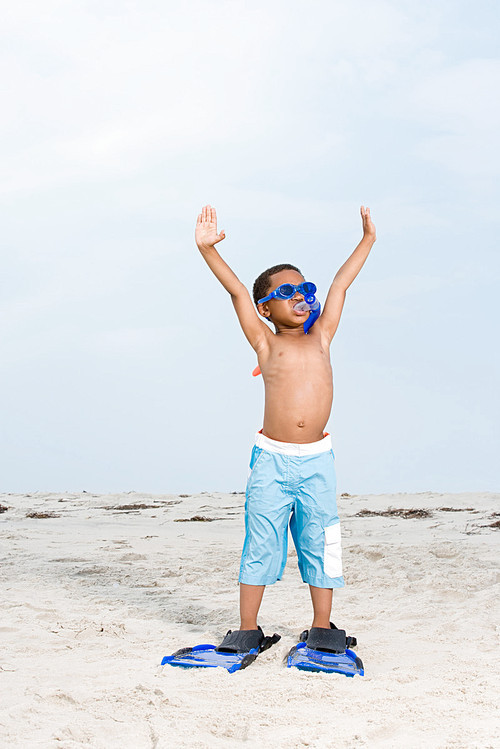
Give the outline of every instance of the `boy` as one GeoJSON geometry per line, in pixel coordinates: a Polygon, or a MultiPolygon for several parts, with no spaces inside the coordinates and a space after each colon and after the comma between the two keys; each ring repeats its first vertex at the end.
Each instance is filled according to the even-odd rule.
{"type": "Polygon", "coordinates": [[[256,622],[265,586],[281,579],[286,560],[288,526],[289,522],[298,557],[298,562],[303,581],[309,584],[313,610],[313,620],[310,635],[317,637],[310,647],[327,647],[331,631],[330,619],[333,588],[343,586],[339,521],[336,504],[336,481],[331,439],[324,431],[331,410],[333,395],[332,371],[329,356],[329,347],[338,326],[347,290],[360,271],[376,239],[369,208],[361,207],[363,238],[333,279],[322,313],[305,335],[304,323],[311,313],[295,307],[311,289],[298,269],[290,264],[275,265],[261,274],[255,282],[253,292],[257,313],[247,290],[214,247],[226,237],[224,231],[217,233],[216,209],[207,204],[198,217],[195,237],[198,248],[213,273],[229,293],[244,333],[257,355],[265,386],[265,406],[263,428],[257,435],[252,454],[246,495],[245,518],[246,533],[240,569],[240,630],[229,635],[231,643],[252,642],[252,633],[257,645],[263,636],[256,622]],[[274,324],[274,333],[258,315],[274,324]]]}

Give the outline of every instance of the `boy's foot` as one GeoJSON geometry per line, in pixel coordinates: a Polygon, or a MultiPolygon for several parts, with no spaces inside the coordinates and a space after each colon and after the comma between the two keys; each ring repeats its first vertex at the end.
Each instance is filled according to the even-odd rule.
{"type": "Polygon", "coordinates": [[[314,627],[301,633],[300,638],[300,642],[305,642],[310,649],[326,652],[337,653],[344,653],[346,649],[357,645],[356,637],[346,636],[346,631],[338,629],[334,624],[330,622],[330,629],[314,627]]]}
{"type": "Polygon", "coordinates": [[[259,626],[257,630],[237,630],[233,631],[229,630],[220,645],[216,647],[216,652],[237,653],[243,653],[251,650],[257,648],[262,652],[270,647],[281,639],[281,636],[275,633],[274,635],[265,637],[262,630],[259,626]]]}
{"type": "Polygon", "coordinates": [[[334,624],[330,623],[330,629],[315,627],[304,631],[300,636],[300,642],[289,651],[286,661],[288,668],[294,667],[303,670],[317,672],[337,673],[352,677],[356,674],[364,676],[364,669],[362,661],[349,647],[357,645],[356,638],[346,636],[345,630],[338,630],[334,624]]]}
{"type": "Polygon", "coordinates": [[[222,667],[231,673],[245,668],[253,662],[259,654],[266,650],[281,639],[279,635],[265,636],[261,629],[253,630],[243,630],[229,631],[219,646],[209,645],[200,645],[193,647],[182,648],[171,655],[163,658],[161,664],[162,666],[167,664],[184,668],[203,667],[222,667]]]}

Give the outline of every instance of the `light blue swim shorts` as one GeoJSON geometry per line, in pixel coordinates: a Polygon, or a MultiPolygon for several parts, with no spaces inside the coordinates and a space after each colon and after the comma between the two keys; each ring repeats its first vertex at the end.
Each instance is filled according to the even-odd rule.
{"type": "Polygon", "coordinates": [[[316,443],[300,444],[275,441],[258,432],[251,456],[250,470],[246,491],[245,516],[246,533],[241,561],[239,582],[254,585],[270,585],[281,579],[286,564],[289,526],[297,553],[299,569],[304,582],[319,588],[343,588],[340,527],[336,501],[336,481],[334,456],[329,434],[316,443]]]}

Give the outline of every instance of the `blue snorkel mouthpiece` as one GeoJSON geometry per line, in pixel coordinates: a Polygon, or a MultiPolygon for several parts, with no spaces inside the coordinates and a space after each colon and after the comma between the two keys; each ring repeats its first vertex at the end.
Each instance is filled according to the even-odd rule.
{"type": "Polygon", "coordinates": [[[310,311],[310,314],[308,318],[304,323],[304,333],[307,334],[314,323],[318,318],[321,312],[321,304],[316,298],[314,294],[309,294],[304,296],[304,300],[297,303],[294,307],[294,309],[304,311],[310,311]]]}

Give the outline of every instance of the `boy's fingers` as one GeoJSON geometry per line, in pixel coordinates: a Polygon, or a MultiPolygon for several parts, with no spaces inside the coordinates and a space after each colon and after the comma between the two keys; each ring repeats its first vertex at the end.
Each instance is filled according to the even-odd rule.
{"type": "Polygon", "coordinates": [[[212,223],[216,223],[217,219],[216,213],[216,209],[208,204],[202,208],[202,212],[198,215],[197,224],[205,222],[212,223]]]}

